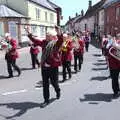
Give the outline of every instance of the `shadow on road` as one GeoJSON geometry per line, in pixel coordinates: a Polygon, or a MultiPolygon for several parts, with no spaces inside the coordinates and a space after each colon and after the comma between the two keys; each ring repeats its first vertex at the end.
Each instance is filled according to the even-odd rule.
{"type": "MultiPolygon", "coordinates": [[[[0,114],[0,116],[5,117],[3,118],[14,120],[13,118],[15,117],[19,117],[26,113],[28,110],[35,108],[43,108],[47,106],[42,107],[42,104],[44,103],[40,103],[28,102],[23,102],[19,103],[15,102],[16,103],[0,103],[0,106],[4,106],[10,109],[12,109],[18,111],[18,112],[13,115],[9,116],[4,116],[0,114]]],[[[55,98],[51,98],[49,104],[47,105],[49,105],[57,99],[55,98]]]]}
{"type": "Polygon", "coordinates": [[[40,104],[39,103],[29,102],[24,102],[18,103],[14,102],[16,103],[4,103],[0,104],[0,106],[5,106],[10,109],[12,108],[14,110],[18,110],[20,111],[15,114],[11,116],[7,116],[6,119],[10,119],[15,117],[19,117],[27,112],[28,110],[38,107],[40,108],[40,104]]]}
{"type": "Polygon", "coordinates": [[[99,66],[103,65],[107,65],[106,62],[104,63],[93,63],[93,65],[99,66]]]}
{"type": "Polygon", "coordinates": [[[106,70],[109,68],[105,67],[103,68],[92,68],[93,72],[94,71],[106,70]]]}
{"type": "Polygon", "coordinates": [[[98,104],[100,103],[97,103],[98,101],[111,102],[113,98],[113,94],[109,94],[105,93],[107,94],[103,93],[97,93],[95,94],[86,94],[85,93],[84,98],[80,98],[80,100],[79,98],[80,102],[89,102],[89,104],[95,104],[95,101],[97,105],[98,104]]]}
{"type": "Polygon", "coordinates": [[[106,62],[106,60],[96,60],[99,62],[106,62]]]}
{"type": "Polygon", "coordinates": [[[107,76],[95,76],[97,77],[93,77],[89,80],[93,81],[94,80],[103,81],[108,79],[109,77],[110,76],[105,77],[107,76]]]}
{"type": "Polygon", "coordinates": [[[31,70],[33,70],[33,68],[21,68],[22,71],[31,70]]]}
{"type": "Polygon", "coordinates": [[[0,75],[0,79],[8,79],[8,76],[0,75]]]}
{"type": "Polygon", "coordinates": [[[93,56],[97,57],[101,57],[103,55],[99,54],[93,54],[93,56]]]}

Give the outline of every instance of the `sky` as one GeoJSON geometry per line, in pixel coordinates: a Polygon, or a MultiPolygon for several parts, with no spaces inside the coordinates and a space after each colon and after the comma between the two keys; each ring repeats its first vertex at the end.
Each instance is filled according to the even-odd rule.
{"type": "MultiPolygon", "coordinates": [[[[62,12],[63,20],[61,20],[61,25],[64,25],[68,20],[69,16],[74,17],[75,17],[76,11],[79,15],[80,14],[82,9],[84,10],[84,14],[85,13],[88,7],[88,1],[90,0],[51,0],[51,1],[62,8],[62,12]]],[[[93,5],[100,1],[101,0],[92,0],[92,5],[93,5]]]]}

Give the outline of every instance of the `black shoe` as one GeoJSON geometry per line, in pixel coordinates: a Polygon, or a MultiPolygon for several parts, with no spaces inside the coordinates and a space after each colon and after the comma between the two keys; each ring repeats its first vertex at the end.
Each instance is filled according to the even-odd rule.
{"type": "Polygon", "coordinates": [[[118,93],[114,93],[113,96],[114,99],[119,97],[119,94],[118,93]]]}
{"type": "Polygon", "coordinates": [[[42,108],[46,107],[49,103],[49,100],[45,101],[39,106],[42,108]]]}
{"type": "Polygon", "coordinates": [[[21,74],[21,71],[22,70],[18,71],[18,78],[21,74]]]}
{"type": "Polygon", "coordinates": [[[64,82],[68,79],[65,78],[63,78],[62,82],[64,82]]]}
{"type": "Polygon", "coordinates": [[[9,75],[8,78],[12,78],[13,76],[14,75],[9,75]]]}
{"type": "Polygon", "coordinates": [[[60,99],[60,94],[61,96],[60,91],[58,91],[56,95],[56,98],[59,99],[60,99]]]}
{"type": "Polygon", "coordinates": [[[69,79],[71,79],[72,75],[71,77],[71,73],[69,76],[69,79]]]}

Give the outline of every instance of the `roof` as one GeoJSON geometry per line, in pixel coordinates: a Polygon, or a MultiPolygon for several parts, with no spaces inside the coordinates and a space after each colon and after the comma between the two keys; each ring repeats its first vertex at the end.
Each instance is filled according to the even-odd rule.
{"type": "Polygon", "coordinates": [[[49,0],[47,0],[52,6],[54,8],[62,8],[49,0]]]}
{"type": "Polygon", "coordinates": [[[75,23],[83,16],[79,15],[78,16],[74,18],[73,23],[75,23]]]}
{"type": "Polygon", "coordinates": [[[94,5],[89,8],[88,9],[85,15],[85,17],[88,17],[94,15],[98,10],[99,9],[101,8],[104,3],[105,2],[102,1],[98,2],[98,3],[94,5]]]}
{"type": "Polygon", "coordinates": [[[105,8],[113,4],[113,3],[120,2],[120,0],[106,0],[104,4],[103,3],[103,8],[105,8]]]}
{"type": "Polygon", "coordinates": [[[12,9],[5,5],[0,5],[0,17],[11,17],[24,18],[29,18],[25,16],[12,9]]]}
{"type": "Polygon", "coordinates": [[[41,6],[51,10],[54,11],[55,11],[55,10],[47,0],[28,0],[35,3],[41,6]]]}

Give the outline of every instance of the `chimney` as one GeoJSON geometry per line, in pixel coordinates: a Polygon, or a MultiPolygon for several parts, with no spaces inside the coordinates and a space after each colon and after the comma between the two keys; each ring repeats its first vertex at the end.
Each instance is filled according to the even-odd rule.
{"type": "Polygon", "coordinates": [[[84,12],[82,8],[81,12],[81,16],[84,16],[84,12]]]}
{"type": "Polygon", "coordinates": [[[69,20],[71,20],[71,17],[69,15],[69,20]]]}
{"type": "Polygon", "coordinates": [[[78,13],[76,13],[76,18],[78,15],[78,13]]]}
{"type": "Polygon", "coordinates": [[[91,8],[92,6],[92,0],[89,0],[89,4],[88,8],[91,8]]]}

